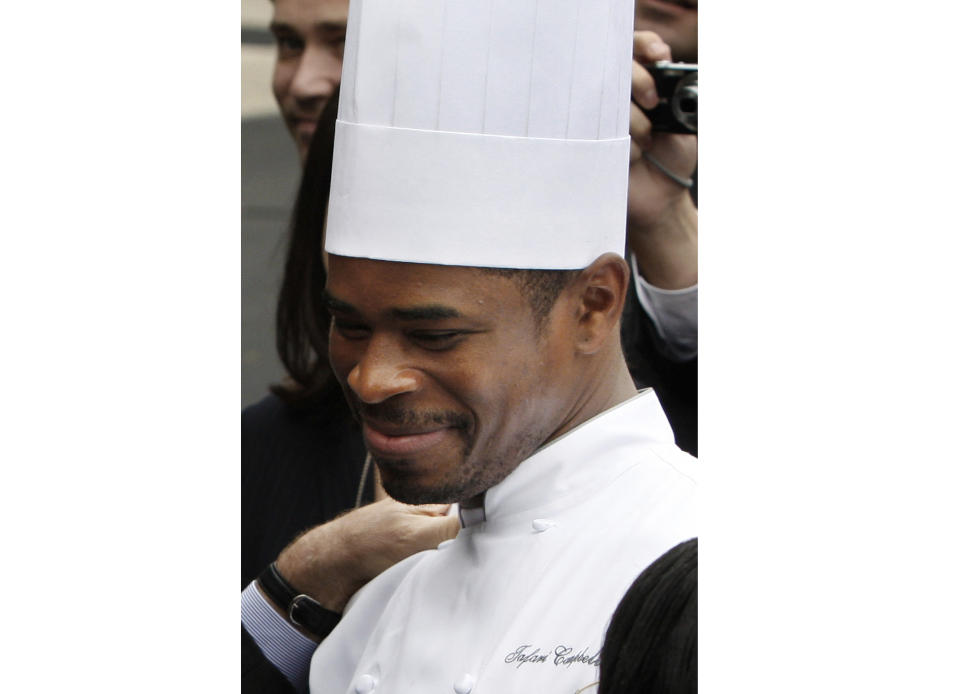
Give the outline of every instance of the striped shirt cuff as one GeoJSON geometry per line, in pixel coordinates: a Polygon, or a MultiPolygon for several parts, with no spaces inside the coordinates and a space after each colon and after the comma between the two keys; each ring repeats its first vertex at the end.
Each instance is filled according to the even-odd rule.
{"type": "Polygon", "coordinates": [[[661,289],[650,284],[640,274],[635,256],[630,254],[634,284],[640,304],[651,320],[660,339],[659,350],[665,357],[677,362],[684,362],[692,359],[698,355],[698,284],[688,288],[673,290],[661,289]]]}
{"type": "Polygon", "coordinates": [[[305,636],[288,623],[266,600],[253,581],[241,592],[241,617],[244,628],[266,657],[298,691],[305,692],[308,688],[308,675],[311,658],[318,644],[305,636]]]}

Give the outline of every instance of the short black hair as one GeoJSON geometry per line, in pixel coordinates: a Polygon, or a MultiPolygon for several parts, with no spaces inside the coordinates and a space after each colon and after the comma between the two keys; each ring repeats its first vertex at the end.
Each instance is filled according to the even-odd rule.
{"type": "Polygon", "coordinates": [[[580,270],[546,270],[483,268],[484,272],[507,277],[516,283],[532,309],[538,331],[545,325],[546,319],[559,295],[573,280],[579,274],[580,270]]]}

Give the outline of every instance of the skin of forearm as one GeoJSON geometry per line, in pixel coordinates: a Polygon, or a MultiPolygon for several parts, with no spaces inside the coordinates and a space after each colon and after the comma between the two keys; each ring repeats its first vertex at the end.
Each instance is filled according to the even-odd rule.
{"type": "Polygon", "coordinates": [[[348,528],[329,525],[313,529],[307,537],[293,543],[280,554],[277,561],[277,568],[296,590],[301,590],[329,610],[341,613],[349,599],[370,578],[365,575],[357,575],[363,564],[352,555],[349,540],[343,536],[348,528]]]}
{"type": "Polygon", "coordinates": [[[698,212],[690,195],[686,193],[680,197],[654,222],[642,226],[632,221],[628,223],[628,241],[644,279],[650,284],[661,289],[682,289],[696,285],[698,281],[698,212]]]}

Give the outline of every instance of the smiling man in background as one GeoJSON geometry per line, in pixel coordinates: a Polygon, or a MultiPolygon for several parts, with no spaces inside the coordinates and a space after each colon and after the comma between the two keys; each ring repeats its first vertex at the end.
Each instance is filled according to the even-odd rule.
{"type": "Polygon", "coordinates": [[[284,121],[296,145],[301,164],[305,161],[307,151],[318,119],[324,107],[340,82],[349,0],[274,0],[274,14],[269,28],[276,41],[277,54],[272,83],[273,93],[284,121]]]}

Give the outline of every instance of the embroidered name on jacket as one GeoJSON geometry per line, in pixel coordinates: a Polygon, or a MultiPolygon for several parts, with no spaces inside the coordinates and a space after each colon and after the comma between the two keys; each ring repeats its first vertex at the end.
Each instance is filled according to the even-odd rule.
{"type": "Polygon", "coordinates": [[[590,655],[589,650],[585,648],[574,653],[575,648],[562,645],[558,645],[554,648],[544,652],[538,647],[531,651],[532,644],[524,644],[506,656],[504,662],[508,664],[515,664],[517,669],[527,664],[552,664],[557,667],[569,667],[575,664],[580,664],[590,666],[598,666],[600,662],[601,649],[590,655]]]}

